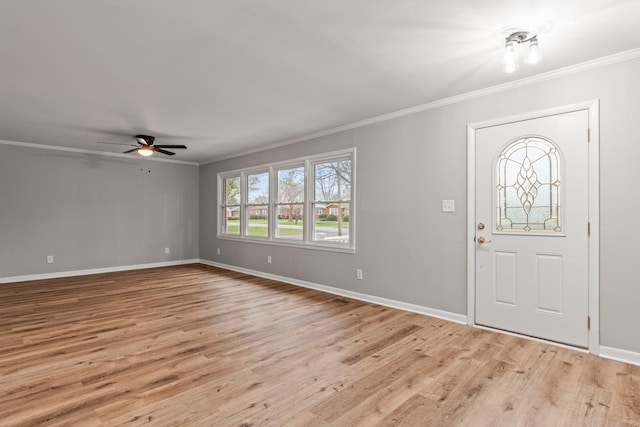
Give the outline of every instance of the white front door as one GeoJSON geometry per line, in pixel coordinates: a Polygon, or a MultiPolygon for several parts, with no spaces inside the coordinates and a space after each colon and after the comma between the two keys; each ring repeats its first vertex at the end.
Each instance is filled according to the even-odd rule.
{"type": "Polygon", "coordinates": [[[588,347],[589,281],[589,239],[588,235],[589,209],[589,152],[588,139],[589,115],[588,110],[582,110],[477,129],[475,136],[475,323],[581,347],[588,347]]]}

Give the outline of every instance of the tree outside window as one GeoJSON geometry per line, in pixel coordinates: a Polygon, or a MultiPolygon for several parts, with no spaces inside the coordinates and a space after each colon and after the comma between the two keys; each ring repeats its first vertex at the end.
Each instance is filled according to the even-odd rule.
{"type": "Polygon", "coordinates": [[[268,237],[269,233],[268,217],[269,199],[269,172],[261,172],[247,175],[247,198],[246,211],[247,225],[246,236],[268,237]]]}
{"type": "Polygon", "coordinates": [[[351,159],[340,160],[318,163],[314,164],[314,210],[318,207],[325,207],[328,212],[325,223],[316,223],[313,232],[313,239],[317,241],[331,241],[339,243],[349,243],[349,226],[345,224],[348,220],[351,191],[351,159]]]}
{"type": "Polygon", "coordinates": [[[278,199],[276,205],[276,209],[278,213],[278,218],[276,232],[276,237],[298,240],[302,240],[304,231],[303,225],[304,203],[304,166],[299,166],[277,170],[277,187],[278,199]]]}

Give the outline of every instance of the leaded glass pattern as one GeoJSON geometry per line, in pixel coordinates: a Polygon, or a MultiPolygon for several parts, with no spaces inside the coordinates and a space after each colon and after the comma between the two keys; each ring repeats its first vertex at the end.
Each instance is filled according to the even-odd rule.
{"type": "Polygon", "coordinates": [[[496,232],[523,232],[562,233],[561,214],[561,193],[562,189],[560,153],[555,145],[551,141],[538,137],[526,137],[517,140],[506,147],[499,155],[496,168],[497,215],[496,222],[496,232]]]}

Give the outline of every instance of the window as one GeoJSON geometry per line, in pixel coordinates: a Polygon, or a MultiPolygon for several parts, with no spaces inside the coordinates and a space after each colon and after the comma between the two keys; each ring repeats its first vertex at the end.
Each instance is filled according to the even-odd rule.
{"type": "Polygon", "coordinates": [[[314,210],[325,208],[329,214],[313,223],[313,241],[329,241],[344,244],[349,242],[349,229],[348,225],[351,188],[351,159],[341,159],[334,161],[314,163],[314,197],[313,206],[314,210]]]}
{"type": "Polygon", "coordinates": [[[234,176],[232,177],[224,178],[222,182],[222,198],[223,202],[221,205],[222,226],[221,231],[223,234],[240,235],[240,206],[240,176],[234,176]]]}
{"type": "Polygon", "coordinates": [[[355,149],[341,151],[257,167],[250,169],[218,174],[219,196],[219,212],[218,237],[282,245],[305,246],[350,252],[354,251],[354,182],[354,169],[355,149]]]}
{"type": "Polygon", "coordinates": [[[299,166],[277,169],[277,201],[274,207],[278,213],[276,232],[276,237],[294,240],[303,240],[304,236],[304,183],[304,165],[299,166]]]}
{"type": "Polygon", "coordinates": [[[495,228],[496,232],[519,232],[562,233],[561,208],[561,194],[562,186],[559,150],[553,143],[545,139],[537,137],[526,137],[515,141],[503,150],[498,158],[495,174],[497,201],[497,211],[495,228]]]}
{"type": "Polygon", "coordinates": [[[268,237],[269,233],[268,222],[269,192],[269,172],[255,173],[247,174],[247,202],[245,206],[247,222],[246,235],[251,236],[268,237]]]}

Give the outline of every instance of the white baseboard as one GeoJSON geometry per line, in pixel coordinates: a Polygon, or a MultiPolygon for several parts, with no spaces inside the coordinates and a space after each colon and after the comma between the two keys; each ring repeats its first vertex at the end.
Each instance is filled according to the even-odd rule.
{"type": "Polygon", "coordinates": [[[640,353],[608,347],[600,345],[600,355],[601,357],[631,364],[640,366],[640,353]]]}
{"type": "Polygon", "coordinates": [[[357,292],[350,291],[334,287],[319,284],[258,271],[201,259],[200,262],[203,264],[248,274],[255,276],[274,280],[303,287],[321,291],[358,300],[425,315],[442,319],[465,325],[467,324],[467,316],[465,315],[440,310],[418,305],[357,292]]]}
{"type": "Polygon", "coordinates": [[[114,272],[141,269],[162,267],[195,263],[199,263],[200,259],[192,259],[190,260],[184,260],[152,263],[132,265],[109,267],[90,269],[57,272],[51,273],[36,274],[19,276],[5,277],[0,277],[0,284],[7,283],[49,279],[56,278],[76,276],[114,272]]]}

